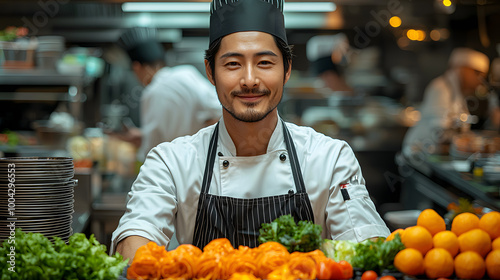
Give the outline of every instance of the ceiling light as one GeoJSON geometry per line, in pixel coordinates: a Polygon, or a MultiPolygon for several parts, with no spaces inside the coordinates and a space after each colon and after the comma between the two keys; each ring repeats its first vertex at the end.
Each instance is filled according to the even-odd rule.
{"type": "MultiPolygon", "coordinates": [[[[127,2],[122,4],[122,10],[125,12],[209,12],[210,8],[210,3],[206,2],[192,2],[188,3],[184,2],[127,2]]],[[[332,12],[336,10],[336,5],[331,2],[293,2],[289,3],[286,3],[284,7],[284,12],[332,12]]]]}

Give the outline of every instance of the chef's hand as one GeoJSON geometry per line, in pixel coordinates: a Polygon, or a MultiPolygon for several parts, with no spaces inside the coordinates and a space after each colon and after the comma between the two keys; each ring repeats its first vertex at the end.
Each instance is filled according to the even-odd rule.
{"type": "Polygon", "coordinates": [[[129,236],[117,244],[116,251],[124,257],[124,259],[128,259],[129,264],[131,264],[138,248],[145,245],[151,241],[141,236],[129,236]]]}

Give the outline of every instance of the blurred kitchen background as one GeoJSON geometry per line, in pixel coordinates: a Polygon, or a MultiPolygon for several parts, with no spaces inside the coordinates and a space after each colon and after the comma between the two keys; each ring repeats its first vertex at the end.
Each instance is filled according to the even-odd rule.
{"type": "MultiPolygon", "coordinates": [[[[109,242],[109,237],[124,209],[125,196],[137,174],[138,167],[133,146],[104,135],[103,129],[120,129],[123,122],[140,126],[139,105],[142,87],[131,70],[128,55],[114,43],[125,28],[139,26],[154,27],[159,30],[160,38],[167,51],[165,59],[168,66],[191,63],[204,74],[203,54],[208,45],[209,5],[207,1],[172,1],[132,2],[120,0],[0,0],[0,154],[7,156],[72,156],[75,160],[80,196],[75,195],[75,209],[79,222],[75,231],[94,232],[104,244],[109,242]]],[[[285,19],[289,43],[294,45],[293,74],[286,87],[284,97],[279,108],[281,116],[288,121],[309,126],[335,138],[346,139],[355,151],[374,202],[381,213],[387,212],[386,206],[400,203],[402,184],[407,178],[401,175],[401,165],[396,160],[405,133],[420,117],[418,109],[426,84],[446,70],[449,54],[454,47],[469,47],[485,53],[491,60],[500,56],[500,0],[374,0],[294,1],[286,0],[285,19]],[[308,40],[314,36],[344,34],[350,46],[343,56],[346,83],[354,90],[350,95],[327,88],[313,73],[305,51],[308,40]]],[[[444,211],[449,200],[441,203],[444,211]]]]}

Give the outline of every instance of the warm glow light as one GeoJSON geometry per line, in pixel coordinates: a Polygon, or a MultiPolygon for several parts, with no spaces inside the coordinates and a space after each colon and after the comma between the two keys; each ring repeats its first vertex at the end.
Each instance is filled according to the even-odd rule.
{"type": "Polygon", "coordinates": [[[453,4],[452,3],[451,0],[443,0],[442,2],[444,6],[449,7],[453,4]]]}
{"type": "Polygon", "coordinates": [[[421,30],[417,30],[417,40],[420,41],[424,41],[426,37],[426,35],[425,31],[421,30]]]}
{"type": "Polygon", "coordinates": [[[409,29],[406,34],[408,38],[409,39],[413,41],[417,40],[418,38],[418,33],[417,31],[413,29],[409,29]]]}
{"type": "Polygon", "coordinates": [[[439,30],[440,34],[442,39],[444,40],[448,39],[450,34],[449,35],[449,30],[445,28],[443,28],[439,30]]]}
{"type": "Polygon", "coordinates": [[[462,113],[460,116],[460,120],[463,122],[466,122],[468,119],[468,115],[466,113],[462,113]]]}
{"type": "Polygon", "coordinates": [[[408,38],[404,37],[400,37],[397,41],[398,46],[402,49],[404,49],[409,46],[410,40],[409,42],[408,38]]]}
{"type": "Polygon", "coordinates": [[[441,39],[441,35],[439,31],[435,29],[430,32],[430,38],[434,41],[439,41],[441,39]]]}
{"type": "Polygon", "coordinates": [[[393,27],[395,28],[401,26],[402,21],[400,20],[402,19],[397,16],[394,16],[389,19],[389,24],[393,27]]]}

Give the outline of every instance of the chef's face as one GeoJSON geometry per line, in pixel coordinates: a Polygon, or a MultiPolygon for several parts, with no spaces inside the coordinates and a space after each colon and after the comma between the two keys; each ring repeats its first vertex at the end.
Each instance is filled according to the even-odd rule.
{"type": "Polygon", "coordinates": [[[486,74],[468,67],[461,67],[460,69],[461,77],[461,81],[462,93],[467,96],[472,95],[473,95],[479,85],[481,85],[486,78],[486,74]]]}
{"type": "Polygon", "coordinates": [[[266,33],[249,31],[250,32],[239,32],[227,35],[222,39],[220,47],[215,57],[213,74],[207,62],[206,63],[207,76],[216,87],[219,99],[226,113],[238,120],[246,122],[258,122],[275,110],[283,95],[283,86],[289,80],[291,66],[286,73],[283,66],[283,57],[272,35],[266,33]]]}

